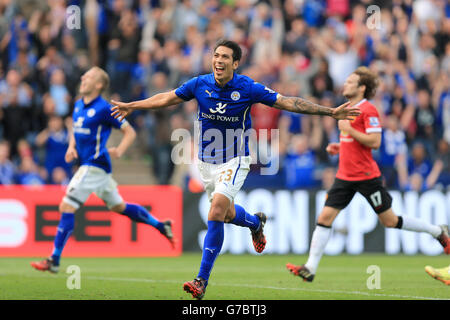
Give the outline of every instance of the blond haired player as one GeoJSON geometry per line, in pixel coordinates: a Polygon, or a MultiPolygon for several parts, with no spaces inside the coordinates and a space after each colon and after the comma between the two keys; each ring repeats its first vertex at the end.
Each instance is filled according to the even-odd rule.
{"type": "Polygon", "coordinates": [[[125,203],[118,191],[117,184],[112,176],[111,158],[120,158],[135,139],[136,133],[130,124],[124,120],[120,121],[111,116],[111,105],[100,95],[109,87],[109,78],[106,72],[98,67],[93,67],[82,76],[79,91],[81,98],[75,102],[73,114],[73,131],[65,157],[66,162],[71,162],[76,159],[80,161],[80,166],[68,185],[66,193],[59,206],[61,216],[54,242],[53,252],[50,257],[41,261],[31,263],[32,267],[38,270],[55,273],[59,271],[60,258],[64,247],[74,228],[74,215],[77,210],[88,198],[93,192],[102,199],[110,210],[127,216],[132,220],[150,225],[154,227],[173,244],[174,240],[170,221],[160,222],[148,212],[145,208],[138,204],[125,203]],[[113,128],[121,130],[123,134],[122,140],[117,147],[106,148],[107,141],[113,128]]]}

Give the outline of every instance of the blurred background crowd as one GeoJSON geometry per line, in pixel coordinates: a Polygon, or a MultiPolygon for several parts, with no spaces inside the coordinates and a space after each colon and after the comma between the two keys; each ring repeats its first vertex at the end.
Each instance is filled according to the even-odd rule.
{"type": "MultiPolygon", "coordinates": [[[[361,64],[378,72],[381,82],[373,102],[379,111],[384,129],[382,147],[373,153],[381,168],[388,187],[392,189],[424,191],[433,188],[448,189],[450,184],[450,4],[444,0],[398,0],[386,1],[322,0],[84,0],[15,0],[0,0],[0,184],[66,184],[72,175],[73,167],[63,162],[71,123],[70,117],[80,77],[90,66],[97,65],[105,69],[112,78],[108,97],[126,101],[146,98],[160,92],[171,90],[196,75],[210,72],[211,51],[217,39],[226,38],[239,42],[244,52],[238,71],[286,96],[300,96],[326,106],[336,106],[344,101],[340,91],[346,77],[361,64]],[[76,11],[65,11],[71,4],[80,7],[80,24],[67,24],[68,19],[76,19],[76,11]]],[[[251,112],[254,129],[279,129],[277,148],[273,148],[271,157],[279,160],[280,169],[276,175],[260,176],[261,162],[253,166],[244,188],[262,187],[277,188],[329,188],[334,178],[338,159],[327,155],[325,148],[329,142],[338,142],[339,136],[336,121],[329,117],[316,117],[284,112],[262,105],[253,105],[251,112]]],[[[197,113],[196,101],[154,112],[137,112],[129,119],[139,134],[139,148],[151,157],[151,170],[159,184],[170,184],[175,167],[169,159],[173,145],[170,138],[173,129],[184,128],[192,132],[197,113]]],[[[196,190],[196,173],[188,169],[183,186],[196,190]]]]}

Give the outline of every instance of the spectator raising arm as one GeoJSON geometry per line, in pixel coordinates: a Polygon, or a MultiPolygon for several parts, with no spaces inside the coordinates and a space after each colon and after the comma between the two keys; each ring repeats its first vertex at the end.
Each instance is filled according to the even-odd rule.
{"type": "Polygon", "coordinates": [[[437,159],[434,164],[431,171],[428,176],[427,176],[425,181],[427,188],[431,188],[434,186],[438,179],[444,167],[444,166],[443,162],[439,159],[437,159]]]}

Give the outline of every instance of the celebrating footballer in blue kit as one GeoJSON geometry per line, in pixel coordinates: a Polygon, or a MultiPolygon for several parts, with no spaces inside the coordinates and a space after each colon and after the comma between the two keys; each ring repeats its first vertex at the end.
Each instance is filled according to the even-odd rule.
{"type": "Polygon", "coordinates": [[[117,184],[111,176],[111,157],[120,158],[135,139],[136,133],[130,124],[124,120],[120,121],[111,116],[111,105],[100,95],[109,86],[109,78],[105,71],[97,67],[93,67],[81,77],[80,94],[82,98],[75,103],[73,114],[73,132],[65,158],[66,162],[71,162],[75,159],[79,160],[80,166],[68,185],[66,193],[59,206],[61,217],[54,242],[54,248],[50,257],[38,262],[32,262],[31,266],[38,270],[47,271],[54,273],[58,272],[62,251],[67,241],[74,229],[74,213],[88,198],[93,192],[104,201],[110,210],[127,216],[132,220],[153,226],[174,245],[171,221],[160,222],[143,207],[137,204],[125,203],[118,191],[117,184]],[[106,145],[112,129],[120,129],[123,134],[123,138],[117,147],[107,148],[106,145]]]}
{"type": "Polygon", "coordinates": [[[260,253],[265,249],[266,241],[263,231],[266,218],[264,213],[249,214],[243,207],[234,203],[234,198],[242,186],[250,169],[250,158],[246,133],[251,127],[250,109],[253,104],[260,103],[280,109],[298,113],[332,116],[336,119],[349,119],[360,114],[359,109],[346,103],[336,108],[330,108],[318,105],[298,97],[285,97],[246,76],[235,74],[242,54],[239,44],[228,40],[221,40],[215,46],[212,58],[213,73],[194,77],[175,90],[155,95],[147,99],[128,103],[113,101],[112,116],[122,120],[134,110],[143,109],[156,109],[178,104],[195,98],[198,103],[198,121],[200,125],[199,154],[199,171],[211,205],[208,214],[208,228],[204,241],[202,258],[198,275],[194,280],[184,283],[183,289],[199,300],[203,298],[214,263],[221,249],[224,239],[224,223],[230,223],[250,229],[255,250],[260,253]]]}
{"type": "Polygon", "coordinates": [[[199,106],[198,115],[200,130],[200,137],[199,160],[208,163],[225,163],[240,156],[249,157],[248,137],[246,134],[251,127],[250,108],[255,101],[272,106],[277,99],[277,93],[245,76],[236,74],[223,88],[218,85],[213,74],[206,74],[190,80],[174,91],[176,95],[186,101],[196,98],[199,106]],[[214,137],[212,142],[208,137],[214,137]]]}

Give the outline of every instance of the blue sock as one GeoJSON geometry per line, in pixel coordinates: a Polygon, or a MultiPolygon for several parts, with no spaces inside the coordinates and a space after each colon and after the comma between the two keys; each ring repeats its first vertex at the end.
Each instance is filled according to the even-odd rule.
{"type": "Polygon", "coordinates": [[[206,280],[206,286],[215,261],[217,257],[221,250],[224,239],[224,222],[218,221],[208,221],[208,229],[204,241],[202,258],[199,272],[197,277],[200,277],[206,280]]]}
{"type": "Polygon", "coordinates": [[[126,203],[126,205],[125,209],[122,213],[122,214],[127,216],[134,221],[144,223],[152,226],[159,230],[162,233],[164,233],[164,223],[160,222],[155,218],[143,207],[139,205],[126,203]]]}
{"type": "Polygon", "coordinates": [[[55,265],[59,265],[61,253],[68,239],[72,233],[74,228],[74,213],[62,213],[62,215],[58,226],[56,235],[54,241],[54,249],[52,255],[53,262],[55,265]]]}
{"type": "Polygon", "coordinates": [[[260,224],[260,220],[258,216],[249,214],[250,213],[246,212],[244,208],[239,205],[235,204],[235,209],[236,215],[235,217],[230,223],[240,226],[247,227],[251,229],[256,230],[258,229],[260,224]]]}

